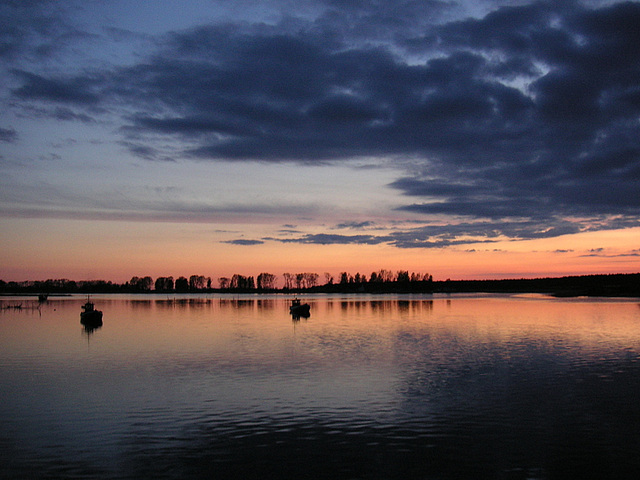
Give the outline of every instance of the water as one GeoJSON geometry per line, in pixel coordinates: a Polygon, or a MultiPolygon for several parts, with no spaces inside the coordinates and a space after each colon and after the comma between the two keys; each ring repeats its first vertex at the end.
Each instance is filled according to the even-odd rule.
{"type": "Polygon", "coordinates": [[[529,296],[312,296],[304,299],[312,305],[310,318],[292,322],[286,296],[195,296],[191,297],[94,295],[95,306],[104,311],[104,326],[89,332],[78,321],[84,297],[52,297],[38,310],[34,300],[7,298],[0,300],[0,478],[345,478],[503,479],[640,478],[640,303],[636,300],[574,300],[529,296]],[[3,308],[22,303],[23,309],[3,308]]]}

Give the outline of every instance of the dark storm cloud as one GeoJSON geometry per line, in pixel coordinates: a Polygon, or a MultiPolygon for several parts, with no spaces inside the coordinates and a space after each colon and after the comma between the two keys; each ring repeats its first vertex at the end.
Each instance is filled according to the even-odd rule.
{"type": "Polygon", "coordinates": [[[22,86],[13,90],[13,94],[20,98],[30,100],[39,100],[58,103],[62,103],[86,105],[92,105],[98,102],[99,98],[97,94],[91,91],[97,79],[93,79],[86,77],[75,77],[70,79],[64,78],[48,78],[28,72],[19,70],[11,70],[13,74],[22,80],[22,86]]]}
{"type": "MultiPolygon", "coordinates": [[[[158,50],[137,64],[79,75],[47,75],[16,68],[13,73],[21,84],[12,91],[17,99],[75,107],[100,107],[120,113],[125,123],[120,130],[132,153],[147,159],[185,157],[216,161],[241,160],[319,162],[341,161],[361,157],[401,158],[407,172],[390,185],[412,200],[400,209],[418,217],[448,215],[460,217],[464,225],[476,224],[478,238],[493,238],[494,232],[514,238],[538,238],[618,225],[637,226],[640,202],[640,3],[626,2],[589,8],[578,2],[541,2],[499,7],[482,17],[453,20],[453,2],[387,2],[310,2],[323,12],[312,19],[292,16],[277,24],[248,23],[205,25],[157,38],[158,50]],[[182,151],[162,152],[168,136],[176,140],[182,151]]],[[[310,243],[362,243],[388,241],[399,246],[432,245],[431,231],[413,231],[409,237],[327,236],[300,237],[298,241],[310,243]]],[[[448,226],[451,237],[435,240],[439,244],[455,244],[459,228],[448,226]]]]}
{"type": "Polygon", "coordinates": [[[82,106],[79,108],[70,108],[66,106],[44,105],[45,106],[32,104],[33,105],[22,105],[20,116],[32,119],[52,119],[70,122],[79,122],[87,124],[97,123],[95,111],[90,115],[84,112],[82,106]]]}
{"type": "Polygon", "coordinates": [[[54,0],[0,0],[0,7],[0,59],[11,61],[33,60],[38,61],[49,59],[65,48],[73,45],[78,41],[92,36],[69,23],[64,12],[65,4],[54,0]]]}

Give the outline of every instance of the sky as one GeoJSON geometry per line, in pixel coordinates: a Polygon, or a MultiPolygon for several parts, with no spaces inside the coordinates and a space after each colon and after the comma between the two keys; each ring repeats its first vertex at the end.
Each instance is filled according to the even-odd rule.
{"type": "Polygon", "coordinates": [[[93,0],[0,0],[0,279],[17,281],[53,278],[127,280],[133,276],[257,275],[262,272],[370,273],[382,269],[431,273],[436,280],[509,278],[640,272],[640,3],[611,1],[385,0],[201,0],[183,1],[93,0]]]}

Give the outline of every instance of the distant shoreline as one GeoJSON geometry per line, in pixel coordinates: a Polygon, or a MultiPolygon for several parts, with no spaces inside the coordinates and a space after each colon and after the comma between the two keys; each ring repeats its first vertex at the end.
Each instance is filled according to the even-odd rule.
{"type": "Polygon", "coordinates": [[[423,294],[442,293],[446,294],[461,293],[535,293],[551,295],[557,297],[640,297],[640,273],[632,274],[604,274],[556,277],[486,280],[459,280],[400,282],[373,283],[369,282],[355,283],[334,283],[299,289],[294,288],[290,289],[279,288],[267,289],[224,289],[214,288],[193,290],[157,290],[137,291],[109,282],[73,282],[74,288],[65,289],[63,285],[54,290],[46,290],[42,287],[47,282],[22,282],[18,284],[4,283],[0,295],[5,296],[47,294],[57,296],[73,294],[121,293],[138,294],[172,294],[205,293],[236,294],[240,293],[261,294],[281,293],[285,294],[338,293],[367,294],[423,294]]]}
{"type": "Polygon", "coordinates": [[[606,274],[575,276],[537,278],[533,279],[523,279],[434,281],[434,293],[537,293],[546,294],[558,297],[576,297],[580,296],[599,297],[640,297],[640,273],[633,274],[606,274]]]}

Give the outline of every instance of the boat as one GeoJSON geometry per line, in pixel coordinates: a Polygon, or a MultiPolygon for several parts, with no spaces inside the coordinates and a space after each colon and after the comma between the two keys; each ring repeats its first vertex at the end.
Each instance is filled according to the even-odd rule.
{"type": "Polygon", "coordinates": [[[87,302],[82,306],[83,310],[80,315],[81,317],[81,322],[83,325],[96,326],[101,326],[103,322],[102,321],[103,314],[101,310],[96,310],[93,301],[92,303],[88,297],[87,302]]]}
{"type": "Polygon", "coordinates": [[[290,309],[290,314],[297,316],[301,316],[308,317],[310,314],[310,305],[306,303],[302,304],[300,300],[296,298],[292,302],[290,309]]]}

